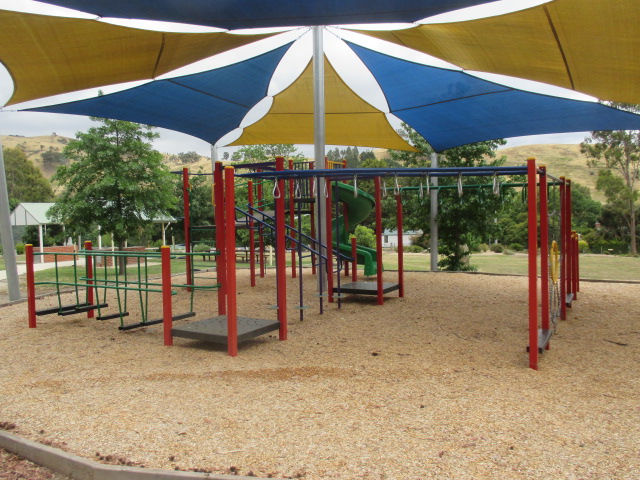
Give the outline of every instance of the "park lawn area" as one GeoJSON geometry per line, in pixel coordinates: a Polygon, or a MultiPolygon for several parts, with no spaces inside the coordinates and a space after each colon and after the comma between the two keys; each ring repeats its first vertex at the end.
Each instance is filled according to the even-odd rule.
{"type": "MultiPolygon", "coordinates": [[[[584,279],[630,281],[640,281],[640,257],[632,257],[590,254],[582,254],[580,258],[580,277],[584,279]]],[[[477,253],[471,255],[470,262],[479,272],[518,275],[526,275],[528,270],[528,258],[526,253],[513,254],[477,253]]],[[[430,259],[428,252],[418,254],[404,254],[404,269],[412,271],[429,271],[430,259]]],[[[397,270],[397,252],[384,252],[383,257],[385,268],[391,270],[397,270]]]]}

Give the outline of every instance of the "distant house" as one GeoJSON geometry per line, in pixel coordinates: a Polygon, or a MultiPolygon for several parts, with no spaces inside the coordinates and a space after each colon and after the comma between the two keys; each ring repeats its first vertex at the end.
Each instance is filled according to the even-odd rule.
{"type": "MultiPolygon", "coordinates": [[[[383,233],[382,244],[383,248],[392,248],[398,246],[398,230],[384,230],[383,233]]],[[[412,237],[422,235],[423,231],[420,230],[416,231],[407,231],[403,232],[402,241],[403,246],[408,246],[412,245],[412,237]]]]}

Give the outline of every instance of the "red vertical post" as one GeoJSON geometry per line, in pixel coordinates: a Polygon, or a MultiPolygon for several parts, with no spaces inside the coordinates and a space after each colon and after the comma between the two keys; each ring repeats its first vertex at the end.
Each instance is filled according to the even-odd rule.
{"type": "MultiPolygon", "coordinates": [[[[218,315],[226,315],[226,260],[227,258],[225,246],[225,216],[224,201],[225,197],[224,193],[223,170],[223,166],[222,162],[216,162],[214,166],[214,203],[215,225],[216,249],[218,254],[216,258],[216,272],[217,280],[220,285],[218,289],[218,315]]],[[[235,251],[233,256],[235,260],[235,251]]]]}
{"type": "MultiPolygon", "coordinates": [[[[90,286],[93,285],[93,275],[92,254],[87,254],[85,257],[85,266],[87,282],[86,293],[87,302],[90,306],[94,304],[94,295],[93,288],[90,286]]],[[[86,251],[92,251],[92,241],[85,241],[84,246],[86,251]]],[[[87,318],[94,318],[94,310],[87,310],[87,318]]]]}
{"type": "MultiPolygon", "coordinates": [[[[573,261],[574,257],[573,250],[573,244],[571,236],[572,227],[571,212],[572,195],[571,194],[571,180],[566,178],[566,188],[565,192],[566,196],[565,211],[566,220],[564,236],[567,247],[566,260],[567,265],[566,270],[566,288],[567,294],[571,295],[573,301],[573,261]]],[[[571,303],[567,306],[571,307],[571,303]]]]}
{"type": "Polygon", "coordinates": [[[163,317],[164,346],[173,346],[172,327],[173,318],[172,311],[171,284],[171,263],[170,246],[162,246],[161,249],[162,279],[162,295],[163,317]]]}
{"type": "Polygon", "coordinates": [[[237,356],[238,350],[237,327],[236,263],[235,251],[236,245],[235,232],[235,197],[234,168],[228,165],[224,170],[225,196],[225,218],[227,219],[225,240],[226,256],[226,282],[227,286],[226,290],[227,308],[226,314],[227,318],[227,331],[228,355],[233,357],[237,356]]]}
{"type": "MultiPolygon", "coordinates": [[[[260,278],[264,278],[265,274],[265,252],[264,237],[262,234],[262,226],[259,226],[259,272],[260,278]]],[[[264,206],[263,185],[264,179],[260,179],[260,180],[257,186],[258,206],[258,211],[264,211],[264,206]]],[[[258,169],[257,172],[261,172],[263,170],[258,169]]],[[[260,220],[264,220],[261,217],[260,220]]]]}
{"type": "MultiPolygon", "coordinates": [[[[346,207],[343,202],[342,214],[344,221],[344,232],[340,231],[340,235],[344,234],[347,239],[348,237],[349,233],[349,216],[348,211],[346,207]]],[[[344,262],[345,268],[345,276],[348,277],[349,275],[349,262],[344,262]]],[[[336,242],[338,245],[342,243],[342,238],[338,238],[336,242]]]]}
{"type": "MultiPolygon", "coordinates": [[[[249,217],[249,252],[250,274],[250,286],[255,288],[256,282],[255,255],[255,242],[254,221],[252,217],[249,217]]],[[[254,202],[253,182],[250,179],[248,182],[248,193],[249,213],[253,216],[253,211],[252,209],[254,202]]]]}
{"type": "Polygon", "coordinates": [[[404,277],[403,254],[403,214],[401,198],[399,192],[396,196],[397,223],[398,237],[398,273],[399,293],[399,297],[404,297],[404,277]]]}
{"type": "Polygon", "coordinates": [[[571,234],[571,240],[573,243],[573,258],[571,262],[571,266],[573,267],[573,299],[576,300],[578,299],[578,256],[580,253],[578,250],[578,232],[572,229],[571,234]]]}
{"type": "Polygon", "coordinates": [[[382,248],[382,226],[381,191],[381,180],[379,176],[374,178],[375,192],[375,203],[376,225],[376,247],[377,281],[377,304],[382,306],[384,302],[383,281],[382,248]]]}
{"type": "Polygon", "coordinates": [[[29,328],[36,328],[37,324],[35,302],[35,286],[34,263],[33,245],[28,243],[25,247],[26,273],[27,285],[28,318],[28,324],[29,328]]]}
{"type": "MultiPolygon", "coordinates": [[[[275,199],[276,219],[276,272],[277,294],[277,306],[279,326],[279,340],[286,340],[288,335],[287,320],[286,289],[286,243],[285,232],[286,230],[284,189],[285,183],[282,178],[276,179],[278,193],[275,199]]],[[[276,170],[280,171],[284,170],[284,157],[276,157],[276,170]]]]}
{"type": "Polygon", "coordinates": [[[333,238],[332,205],[332,184],[331,180],[327,178],[325,181],[327,191],[326,196],[326,230],[327,246],[326,250],[327,254],[327,270],[328,302],[333,303],[334,302],[333,287],[333,238]]]}
{"type": "Polygon", "coordinates": [[[538,229],[536,188],[537,184],[537,172],[535,159],[529,158],[527,161],[528,173],[527,177],[528,189],[528,263],[529,293],[528,297],[529,303],[529,367],[538,370],[538,310],[537,287],[537,249],[538,229]]]}
{"type": "MultiPolygon", "coordinates": [[[[541,172],[539,176],[539,193],[540,215],[540,253],[541,275],[541,328],[544,330],[549,330],[550,322],[549,282],[549,238],[548,203],[546,166],[541,165],[539,168],[541,172]]],[[[549,350],[549,344],[545,348],[549,350]]]]}
{"type": "MultiPolygon", "coordinates": [[[[289,230],[291,238],[296,239],[295,226],[295,198],[294,200],[295,191],[294,193],[295,182],[293,178],[291,178],[288,183],[289,189],[289,224],[291,228],[289,230]]],[[[291,248],[291,274],[292,278],[296,278],[297,274],[296,271],[296,249],[294,248],[294,244],[292,241],[291,248]]],[[[293,161],[291,158],[288,162],[288,166],[289,170],[293,170],[293,161]]]]}
{"type": "Polygon", "coordinates": [[[358,277],[357,258],[357,240],[355,236],[350,238],[351,244],[351,254],[353,258],[352,275],[352,282],[356,282],[358,277]]]}
{"type": "MultiPolygon", "coordinates": [[[[186,285],[192,285],[192,271],[191,267],[192,263],[192,258],[189,254],[191,251],[191,241],[190,218],[190,202],[189,179],[189,169],[185,166],[182,171],[183,181],[183,199],[184,221],[185,252],[186,270],[186,285]]],[[[191,291],[191,289],[187,287],[187,291],[191,291]]]]}
{"type": "Polygon", "coordinates": [[[561,319],[566,320],[566,272],[567,245],[565,236],[566,224],[566,182],[564,177],[560,177],[560,181],[561,181],[559,189],[560,199],[560,215],[561,213],[560,230],[561,255],[560,266],[560,277],[559,281],[561,302],[560,303],[561,319]]]}

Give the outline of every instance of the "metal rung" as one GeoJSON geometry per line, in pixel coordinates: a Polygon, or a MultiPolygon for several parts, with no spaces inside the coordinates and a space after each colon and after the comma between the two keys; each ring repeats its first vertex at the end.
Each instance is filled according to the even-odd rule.
{"type": "Polygon", "coordinates": [[[80,304],[72,304],[59,307],[55,307],[47,309],[37,310],[35,315],[41,316],[70,310],[74,310],[79,307],[90,305],[87,303],[82,303],[80,304]]]}
{"type": "Polygon", "coordinates": [[[104,308],[108,307],[108,304],[104,303],[106,304],[94,305],[87,305],[80,307],[77,308],[73,310],[68,310],[61,312],[57,314],[61,316],[66,316],[74,314],[86,312],[100,308],[104,308]]]}
{"type": "Polygon", "coordinates": [[[310,307],[306,305],[297,305],[292,307],[293,309],[302,310],[307,309],[310,307]]]}
{"type": "Polygon", "coordinates": [[[107,320],[115,318],[120,318],[122,315],[122,317],[129,316],[129,312],[123,312],[122,314],[118,313],[111,314],[107,315],[104,315],[96,317],[96,320],[101,320],[99,321],[107,320]]]}

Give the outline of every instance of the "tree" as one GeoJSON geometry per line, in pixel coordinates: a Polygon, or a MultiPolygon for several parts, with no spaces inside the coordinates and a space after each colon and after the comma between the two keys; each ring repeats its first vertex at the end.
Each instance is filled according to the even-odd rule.
{"type": "Polygon", "coordinates": [[[22,150],[18,148],[7,148],[3,150],[10,208],[12,209],[22,202],[49,202],[53,200],[54,194],[50,183],[26,156],[22,150]]]}
{"type": "Polygon", "coordinates": [[[277,156],[285,157],[285,159],[302,159],[306,157],[292,144],[271,144],[269,145],[247,145],[240,148],[232,154],[231,159],[233,161],[252,162],[261,162],[270,160],[277,156]]]}
{"type": "MultiPolygon", "coordinates": [[[[593,131],[581,145],[581,152],[590,157],[589,166],[603,166],[620,174],[624,182],[624,190],[618,193],[618,200],[624,204],[624,219],[629,230],[630,255],[637,255],[637,241],[636,226],[637,208],[636,203],[639,197],[639,193],[636,184],[640,177],[640,131],[617,130],[619,131],[593,131]]],[[[610,106],[631,111],[636,113],[640,113],[640,106],[609,102],[610,106]]]]}
{"type": "Polygon", "coordinates": [[[193,151],[188,151],[190,152],[181,152],[177,154],[178,160],[183,164],[188,164],[195,163],[199,161],[201,157],[200,156],[197,152],[193,151]]]}
{"type": "MultiPolygon", "coordinates": [[[[456,188],[439,190],[439,203],[438,226],[440,253],[446,257],[440,261],[440,266],[449,270],[468,270],[467,259],[469,252],[469,245],[489,236],[492,232],[494,218],[501,207],[502,197],[494,194],[491,188],[479,188],[473,191],[465,190],[460,197],[456,188]]],[[[497,166],[504,164],[505,158],[496,158],[496,150],[507,142],[501,139],[475,143],[447,150],[439,156],[439,167],[464,167],[497,166]]],[[[407,125],[403,124],[402,134],[419,152],[390,151],[391,159],[408,167],[430,167],[430,154],[434,151],[425,139],[407,125]]],[[[405,197],[405,222],[407,229],[421,229],[425,232],[429,231],[429,197],[420,199],[418,194],[405,197]]],[[[492,183],[492,177],[473,177],[473,184],[492,183]]],[[[455,185],[457,178],[439,178],[439,185],[455,185]]],[[[424,184],[425,179],[411,179],[412,185],[424,184]]]]}
{"type": "Polygon", "coordinates": [[[43,165],[47,170],[51,171],[56,169],[60,165],[67,163],[67,160],[63,153],[58,151],[58,149],[51,146],[48,151],[43,152],[41,155],[43,161],[43,165]]]}
{"type": "Polygon", "coordinates": [[[63,186],[63,191],[49,212],[52,218],[66,225],[67,229],[74,233],[84,233],[100,226],[102,233],[112,234],[118,248],[122,249],[127,238],[139,233],[141,229],[150,226],[152,219],[169,212],[175,201],[171,174],[163,163],[163,155],[152,149],[150,141],[159,136],[150,127],[120,120],[91,118],[101,125],[76,133],[76,139],[69,142],[63,152],[72,162],[59,167],[53,179],[63,186]]]}

